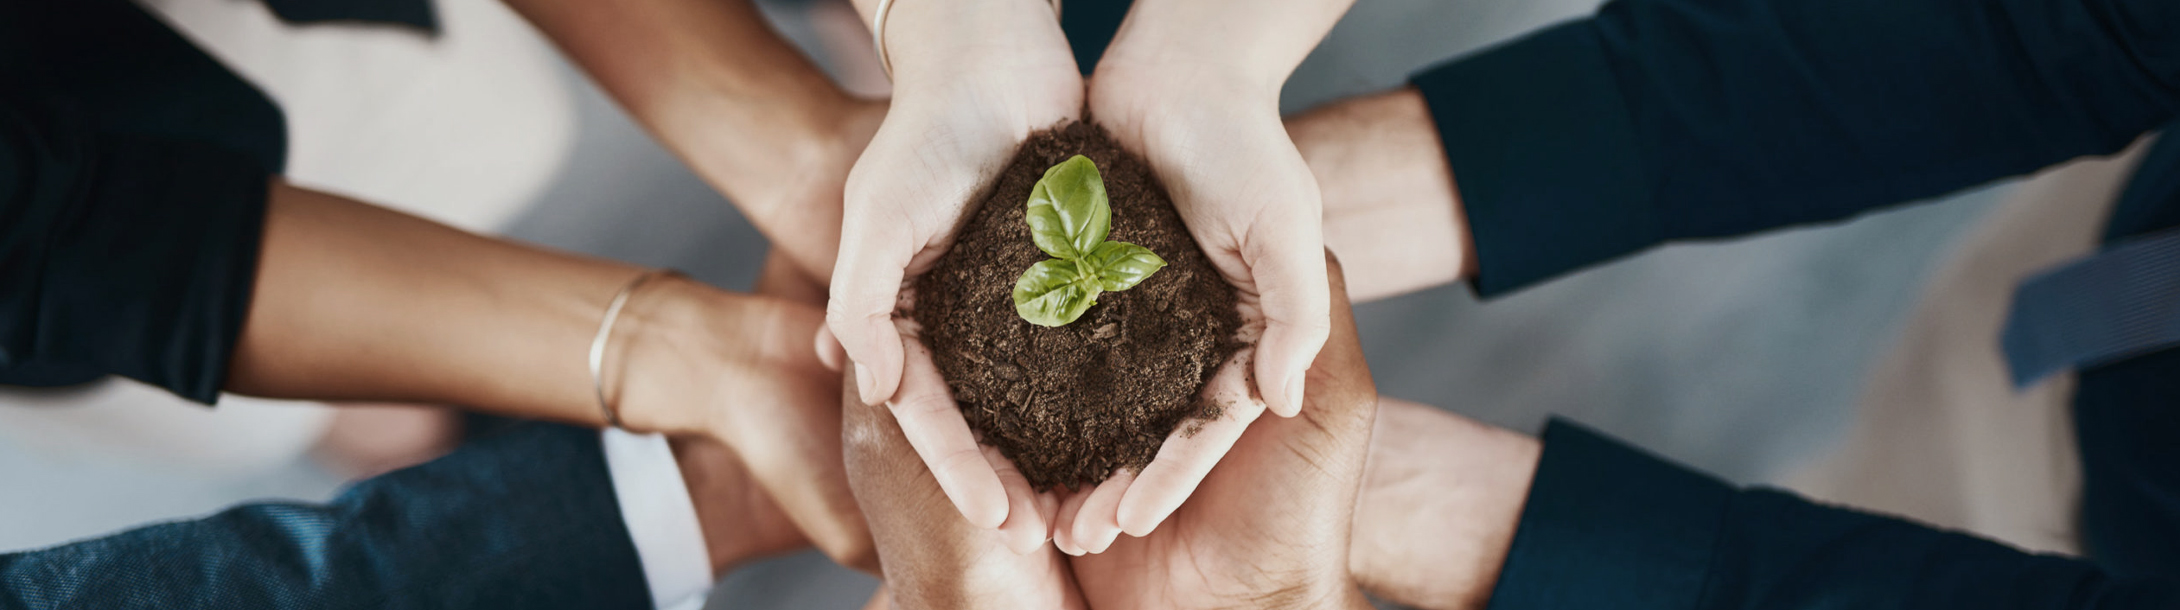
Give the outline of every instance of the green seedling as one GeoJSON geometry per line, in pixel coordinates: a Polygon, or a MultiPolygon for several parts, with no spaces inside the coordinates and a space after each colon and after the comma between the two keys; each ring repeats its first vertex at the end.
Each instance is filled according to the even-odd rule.
{"type": "Polygon", "coordinates": [[[1105,240],[1111,225],[1111,207],[1100,172],[1091,160],[1078,154],[1049,169],[1036,184],[1028,201],[1027,220],[1035,246],[1054,258],[1034,264],[1018,279],[1012,294],[1018,314],[1030,323],[1053,328],[1072,323],[1097,302],[1097,297],[1104,291],[1122,291],[1139,284],[1168,263],[1147,248],[1133,244],[1105,240]]]}

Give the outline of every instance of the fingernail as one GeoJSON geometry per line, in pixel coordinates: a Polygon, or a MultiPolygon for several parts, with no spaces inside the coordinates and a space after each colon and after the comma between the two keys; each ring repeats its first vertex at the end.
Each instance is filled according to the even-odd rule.
{"type": "Polygon", "coordinates": [[[1294,373],[1288,383],[1286,394],[1288,412],[1283,415],[1290,416],[1297,414],[1302,409],[1306,377],[1306,369],[1294,373]]]}
{"type": "Polygon", "coordinates": [[[860,397],[866,405],[872,404],[871,399],[876,391],[874,378],[866,366],[857,362],[854,367],[860,397]]]}
{"type": "Polygon", "coordinates": [[[837,373],[841,370],[842,364],[841,360],[842,355],[831,336],[822,326],[819,331],[814,337],[814,348],[821,364],[830,371],[837,373]]]}

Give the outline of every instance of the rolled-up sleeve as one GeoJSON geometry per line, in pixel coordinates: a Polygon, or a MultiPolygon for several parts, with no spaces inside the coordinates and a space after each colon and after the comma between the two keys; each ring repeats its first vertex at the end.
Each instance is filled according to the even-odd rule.
{"type": "Polygon", "coordinates": [[[1460,192],[1477,253],[1476,290],[1489,297],[1671,240],[1733,236],[1781,226],[1842,219],[1881,206],[1931,197],[2083,156],[2116,152],[2141,135],[2173,120],[2180,105],[2180,4],[2164,0],[1951,0],[1920,2],[1889,0],[1614,0],[1596,14],[1418,72],[1412,79],[1429,105],[1460,192]]]}
{"type": "Polygon", "coordinates": [[[1816,504],[1774,489],[1741,489],[1626,446],[1569,422],[1553,421],[1544,434],[1545,449],[1511,549],[1493,593],[1490,608],[1501,610],[1538,608],[1697,609],[1702,610],[1858,608],[2069,609],[2163,609],[2180,607],[2180,584],[2170,580],[2117,578],[2080,559],[2026,553],[1992,541],[1899,519],[1816,504]]]}
{"type": "Polygon", "coordinates": [[[261,161],[219,146],[189,140],[98,132],[64,106],[0,94],[0,384],[49,385],[114,373],[165,388],[188,399],[209,403],[215,401],[247,315],[261,237],[270,175],[261,161]]]}

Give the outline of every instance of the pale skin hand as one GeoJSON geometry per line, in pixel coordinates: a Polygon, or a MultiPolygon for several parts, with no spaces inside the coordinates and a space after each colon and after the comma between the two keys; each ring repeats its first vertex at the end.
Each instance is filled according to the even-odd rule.
{"type": "MultiPolygon", "coordinates": [[[[1097,552],[1112,531],[1146,536],[1180,506],[1263,409],[1291,418],[1305,402],[1308,368],[1327,338],[1330,322],[1318,185],[1280,120],[1276,97],[1286,78],[1346,10],[1352,0],[1147,0],[1136,3],[1100,62],[1088,92],[1091,114],[1125,146],[1142,153],[1173,196],[1184,222],[1221,274],[1236,287],[1253,351],[1229,363],[1253,362],[1254,389],[1242,387],[1210,399],[1240,406],[1203,434],[1170,436],[1154,461],[1139,473],[1119,473],[1082,498],[1079,525],[1083,551],[1097,552]]],[[[1243,372],[1227,371],[1220,375],[1237,379],[1243,372]]]]}
{"type": "Polygon", "coordinates": [[[1204,481],[1200,492],[1148,537],[1084,540],[1063,507],[1056,544],[1064,548],[1084,547],[1105,551],[1070,560],[1091,604],[1099,608],[1370,608],[1349,573],[1350,528],[1365,468],[1377,399],[1361,350],[1335,265],[1332,269],[1332,336],[1309,371],[1314,389],[1302,417],[1257,421],[1204,481]]]}
{"type": "MultiPolygon", "coordinates": [[[[607,303],[641,269],[470,234],[404,214],[276,182],[272,185],[253,301],[224,388],[247,395],[324,400],[369,400],[457,404],[508,415],[597,426],[604,424],[585,358],[607,303]]],[[[615,328],[604,370],[608,394],[630,430],[712,437],[731,449],[812,541],[844,564],[869,566],[872,542],[847,486],[838,443],[838,388],[806,342],[823,321],[820,309],[779,299],[725,293],[684,279],[655,279],[633,294],[615,328]]]]}
{"type": "Polygon", "coordinates": [[[1323,192],[1325,245],[1348,263],[1348,296],[1356,302],[1366,302],[1446,284],[1475,274],[1475,257],[1455,183],[1426,103],[1417,89],[1406,88],[1345,99],[1287,118],[1286,128],[1323,192]]]}
{"type": "MultiPolygon", "coordinates": [[[[826,326],[853,364],[858,396],[867,404],[891,406],[906,435],[940,486],[969,522],[982,528],[997,528],[1010,517],[1008,497],[950,398],[904,391],[903,337],[894,325],[894,313],[906,282],[928,269],[949,244],[974,195],[988,183],[1031,132],[1076,117],[1082,104],[1082,80],[1046,0],[962,0],[950,2],[904,2],[893,8],[886,25],[895,96],[882,125],[847,178],[840,254],[833,271],[826,326]]],[[[857,6],[868,19],[878,2],[858,0],[857,6]]]]}

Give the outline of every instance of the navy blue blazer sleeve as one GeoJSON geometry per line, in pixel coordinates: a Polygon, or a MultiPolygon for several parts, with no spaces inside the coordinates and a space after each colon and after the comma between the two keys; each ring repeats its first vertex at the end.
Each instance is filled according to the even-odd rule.
{"type": "Polygon", "coordinates": [[[1512,546],[1491,598],[1492,609],[1577,608],[1707,610],[1887,609],[2070,610],[2166,609],[2180,607],[2180,583],[2167,580],[2117,578],[2080,559],[2027,553],[1991,541],[1898,519],[1816,504],[1774,489],[1737,489],[1714,478],[1669,463],[1570,423],[1555,420],[1546,428],[1543,454],[1512,546]]]}
{"type": "Polygon", "coordinates": [[[1427,100],[1459,188],[1477,250],[1476,289],[1489,297],[1670,240],[1730,236],[1779,226],[1842,219],[1875,207],[1933,196],[2087,155],[2111,153],[2173,119],[2180,104],[2180,3],[2163,0],[1613,0],[1593,15],[1418,73],[1411,79],[1427,100]]]}
{"type": "Polygon", "coordinates": [[[214,402],[248,312],[271,175],[261,162],[218,145],[187,139],[105,132],[69,106],[0,90],[0,384],[63,385],[114,373],[159,386],[198,402],[214,402]]]}
{"type": "Polygon", "coordinates": [[[271,503],[240,506],[199,520],[163,524],[47,549],[0,556],[0,608],[15,609],[402,609],[407,608],[650,609],[652,602],[634,545],[623,523],[596,431],[539,424],[530,424],[472,443],[440,460],[361,482],[326,505],[271,503]]]}

